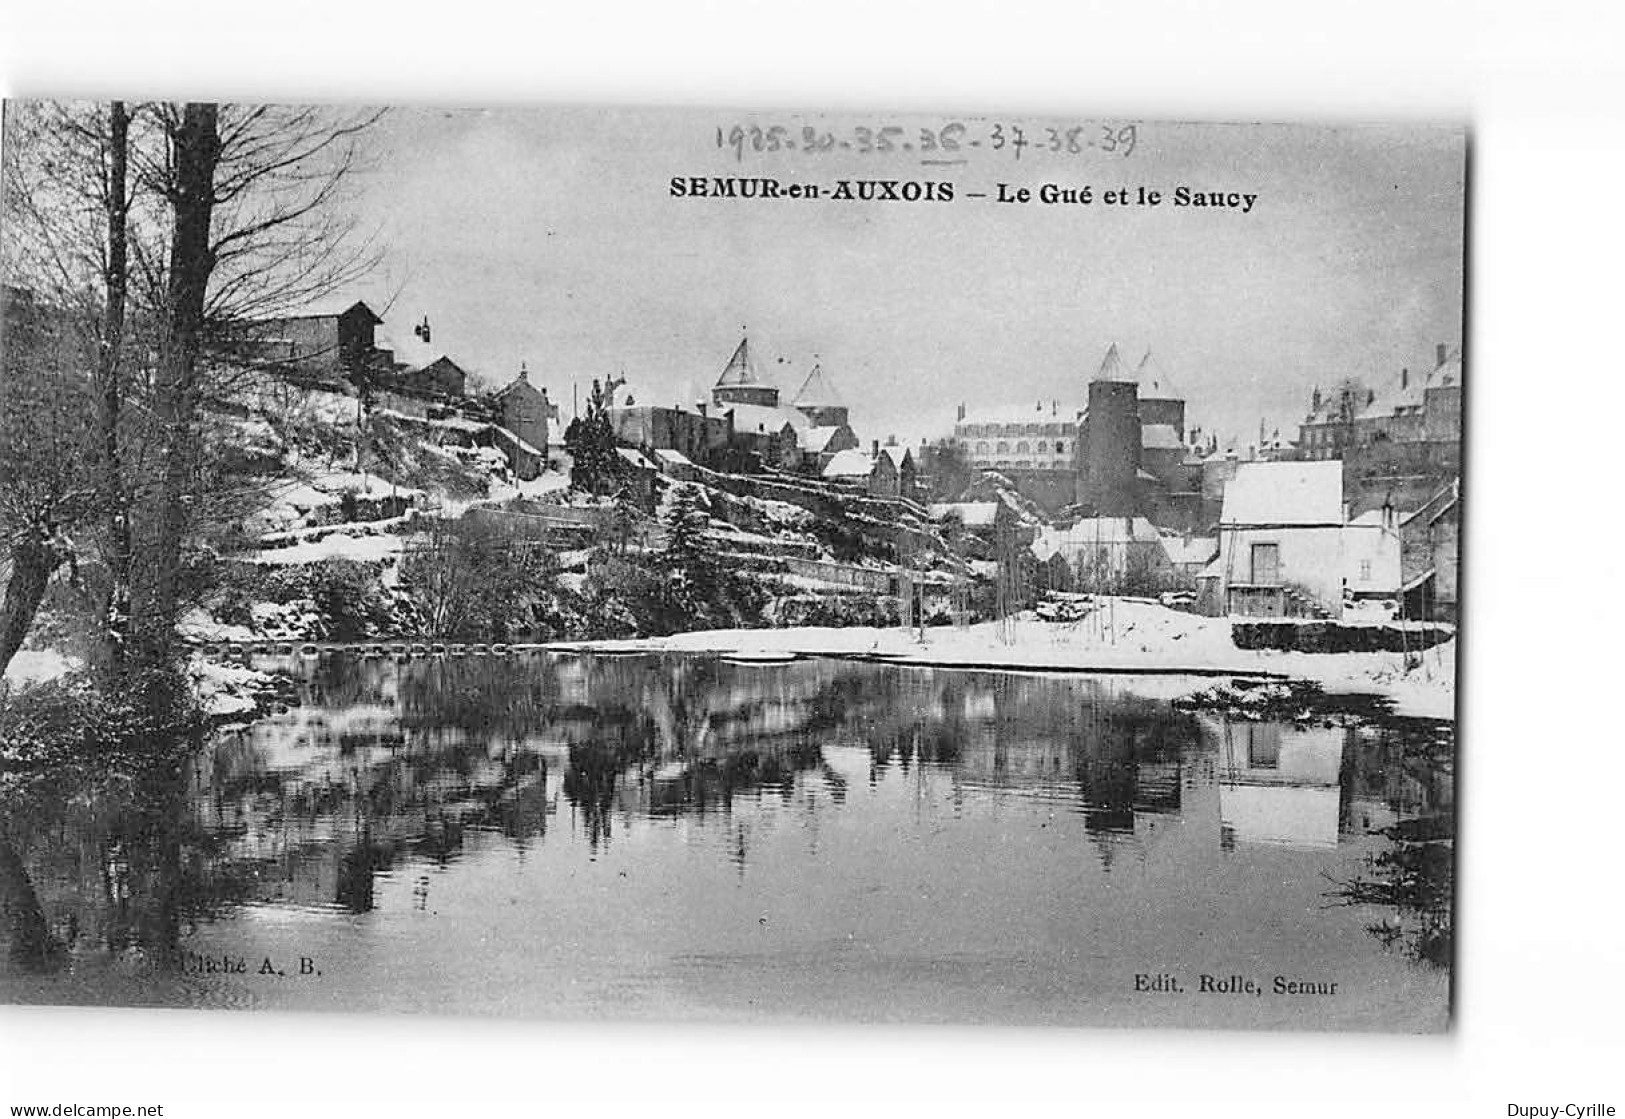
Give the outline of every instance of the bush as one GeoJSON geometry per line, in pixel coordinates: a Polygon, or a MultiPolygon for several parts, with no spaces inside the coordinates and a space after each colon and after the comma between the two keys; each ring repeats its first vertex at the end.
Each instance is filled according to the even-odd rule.
{"type": "Polygon", "coordinates": [[[381,564],[329,558],[316,564],[308,572],[309,597],[326,624],[326,637],[332,640],[346,641],[359,639],[392,629],[393,608],[380,587],[381,564]]]}
{"type": "Polygon", "coordinates": [[[154,670],[125,679],[117,690],[99,690],[81,673],[0,696],[0,774],[11,780],[36,774],[54,778],[67,768],[150,759],[195,746],[206,722],[184,677],[170,670],[154,670]]]}
{"type": "Polygon", "coordinates": [[[768,612],[770,624],[784,628],[799,626],[841,627],[852,626],[894,627],[901,624],[899,604],[893,597],[869,594],[847,595],[799,595],[775,600],[768,612]]]}

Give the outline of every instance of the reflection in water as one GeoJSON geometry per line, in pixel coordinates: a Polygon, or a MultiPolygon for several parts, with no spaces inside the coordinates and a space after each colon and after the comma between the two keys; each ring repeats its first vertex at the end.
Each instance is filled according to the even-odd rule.
{"type": "MultiPolygon", "coordinates": [[[[1299,727],[1185,714],[1121,681],[950,671],[814,660],[765,669],[701,657],[602,658],[540,655],[499,660],[303,662],[306,703],[220,740],[183,763],[86,783],[11,805],[0,855],[17,998],[196,1002],[198,990],[157,983],[224,935],[274,940],[282,913],[335,952],[355,953],[357,975],[451,949],[496,953],[468,965],[488,987],[544,958],[627,996],[627,969],[667,959],[635,993],[686,991],[670,1014],[723,997],[713,968],[702,996],[683,986],[711,951],[763,952],[738,938],[769,935],[767,920],[737,921],[747,903],[795,913],[770,981],[789,985],[801,969],[830,974],[830,954],[860,944],[893,985],[929,984],[945,1018],[980,1016],[975,968],[1026,968],[1047,951],[1056,992],[1178,962],[1141,957],[1151,937],[1180,952],[1207,935],[1189,922],[1313,921],[1328,875],[1346,883],[1404,847],[1396,828],[1422,819],[1451,830],[1449,749],[1432,726],[1299,727]],[[53,966],[58,979],[30,987],[17,977],[53,966]],[[61,976],[78,972],[97,988],[76,994],[61,976]],[[107,994],[113,971],[131,982],[130,994],[107,994]],[[1208,910],[1160,920],[1200,898],[1208,910]]],[[[1015,1021],[1061,997],[1037,981],[996,981],[1015,1021]]],[[[1385,983],[1404,959],[1367,959],[1367,935],[1337,941],[1329,967],[1353,958],[1385,983]]],[[[1448,859],[1432,893],[1414,904],[1432,922],[1449,909],[1448,859]]],[[[1369,890],[1353,896],[1365,925],[1392,931],[1372,909],[1403,902],[1369,890]]],[[[1273,953],[1337,939],[1330,927],[1292,930],[1273,953]]],[[[1063,1020],[1095,1020],[1082,1000],[1050,1008],[1063,1020]]],[[[441,1010],[490,998],[463,986],[441,1010]]],[[[1409,948],[1413,955],[1447,965],[1449,952],[1409,948]]]]}

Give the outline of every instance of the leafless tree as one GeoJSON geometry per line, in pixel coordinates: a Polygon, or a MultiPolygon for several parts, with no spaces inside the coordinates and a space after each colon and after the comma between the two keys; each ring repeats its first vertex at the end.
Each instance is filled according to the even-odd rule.
{"type": "Polygon", "coordinates": [[[220,105],[194,102],[177,104],[9,106],[5,214],[8,283],[27,285],[79,327],[97,395],[99,480],[95,496],[105,517],[111,620],[126,618],[144,662],[167,661],[180,598],[178,584],[187,546],[210,504],[200,429],[203,403],[230,397],[252,366],[255,323],[284,314],[363,277],[379,256],[347,211],[347,189],[360,160],[363,136],[381,114],[295,106],[220,105]],[[127,585],[131,609],[120,604],[127,585]]]}

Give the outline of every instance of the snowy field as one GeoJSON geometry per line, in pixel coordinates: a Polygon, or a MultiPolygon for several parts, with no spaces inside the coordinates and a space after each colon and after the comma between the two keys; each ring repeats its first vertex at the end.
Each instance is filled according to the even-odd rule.
{"type": "Polygon", "coordinates": [[[880,656],[897,663],[1013,669],[1142,672],[1184,676],[1186,691],[1193,692],[1212,683],[1202,675],[1266,673],[1312,681],[1332,692],[1371,694],[1389,699],[1399,714],[1454,720],[1455,640],[1422,652],[1421,663],[1406,671],[1401,653],[1315,654],[1237,649],[1230,639],[1230,619],[1202,617],[1143,602],[1120,600],[1099,616],[1075,623],[1047,623],[1026,614],[1011,623],[1004,635],[997,623],[928,628],[921,639],[916,631],[878,627],[757,629],[696,631],[660,638],[552,644],[548,648],[623,651],[724,652],[748,658],[782,655],[880,656]]]}

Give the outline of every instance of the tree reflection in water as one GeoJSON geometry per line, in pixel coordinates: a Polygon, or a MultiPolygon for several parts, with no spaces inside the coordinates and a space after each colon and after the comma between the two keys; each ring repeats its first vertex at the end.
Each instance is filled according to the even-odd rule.
{"type": "MultiPolygon", "coordinates": [[[[619,659],[535,656],[404,662],[334,658],[305,663],[305,704],[196,751],[177,745],[167,763],[61,775],[10,801],[0,837],[0,888],[13,967],[46,970],[85,952],[138,956],[160,968],[176,968],[188,929],[239,905],[305,906],[363,915],[376,907],[380,878],[409,863],[454,864],[476,845],[503,842],[520,851],[544,840],[562,811],[594,854],[633,822],[683,817],[725,825],[727,857],[743,868],[750,853],[750,818],[739,803],[847,806],[866,757],[870,787],[894,773],[942,784],[955,811],[973,796],[1042,797],[1079,814],[1104,868],[1157,821],[1185,813],[1189,789],[1214,779],[1211,725],[1105,680],[944,671],[825,660],[761,669],[704,657],[648,656],[619,659]]],[[[1450,741],[1429,730],[1386,729],[1351,736],[1337,776],[1339,826],[1346,836],[1382,835],[1390,843],[1372,878],[1423,886],[1416,896],[1365,892],[1347,899],[1428,913],[1410,950],[1422,960],[1449,955],[1450,851],[1404,830],[1423,818],[1451,830],[1450,741]]],[[[428,881],[420,878],[413,904],[422,905],[428,881]]]]}

